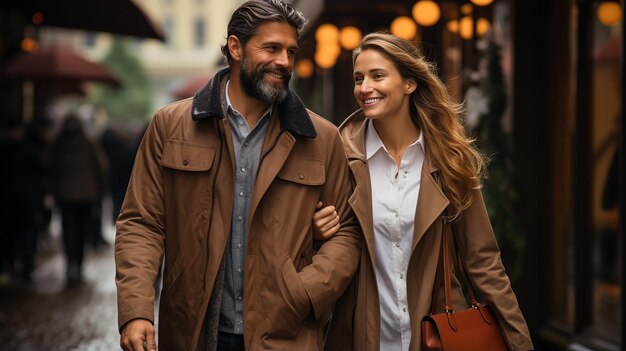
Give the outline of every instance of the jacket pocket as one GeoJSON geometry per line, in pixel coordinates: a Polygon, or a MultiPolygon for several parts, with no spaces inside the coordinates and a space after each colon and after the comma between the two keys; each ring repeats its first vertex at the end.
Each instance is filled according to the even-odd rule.
{"type": "Polygon", "coordinates": [[[283,180],[305,185],[316,186],[321,185],[325,183],[325,165],[322,160],[301,158],[297,159],[293,158],[287,160],[277,175],[278,178],[283,180]]]}
{"type": "Polygon", "coordinates": [[[212,166],[216,151],[214,147],[211,147],[195,145],[176,140],[169,140],[165,142],[161,163],[165,167],[177,170],[186,171],[208,171],[212,166]]]}
{"type": "Polygon", "coordinates": [[[306,318],[310,313],[310,308],[311,302],[300,278],[290,257],[289,257],[281,264],[281,271],[284,282],[291,296],[297,316],[302,319],[306,318]]]}

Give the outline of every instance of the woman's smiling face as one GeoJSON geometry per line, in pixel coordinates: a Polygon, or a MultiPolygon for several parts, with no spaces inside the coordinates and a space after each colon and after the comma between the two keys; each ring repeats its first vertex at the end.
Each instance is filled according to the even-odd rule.
{"type": "Polygon", "coordinates": [[[372,119],[381,119],[389,117],[396,117],[402,114],[408,115],[409,111],[410,95],[412,85],[407,80],[403,78],[393,62],[378,51],[373,49],[366,49],[357,56],[354,63],[354,95],[358,104],[363,110],[366,117],[372,119]]]}

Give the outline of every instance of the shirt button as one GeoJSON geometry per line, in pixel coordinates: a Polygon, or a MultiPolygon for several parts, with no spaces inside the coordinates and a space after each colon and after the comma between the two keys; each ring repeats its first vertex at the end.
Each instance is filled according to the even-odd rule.
{"type": "Polygon", "coordinates": [[[242,301],[242,296],[238,296],[237,300],[238,299],[240,301],[242,301]]]}
{"type": "Polygon", "coordinates": [[[242,247],[241,243],[238,243],[237,246],[237,248],[241,248],[242,247]]]}
{"type": "Polygon", "coordinates": [[[246,172],[246,168],[244,167],[242,167],[241,170],[241,172],[246,172]]]}
{"type": "Polygon", "coordinates": [[[244,121],[240,120],[238,121],[240,122],[238,122],[240,126],[243,126],[244,125],[244,121]]]}
{"type": "Polygon", "coordinates": [[[242,273],[242,270],[241,269],[237,269],[237,273],[240,274],[242,273]]]}
{"type": "Polygon", "coordinates": [[[248,146],[249,144],[247,141],[243,143],[244,146],[248,146]]]}
{"type": "Polygon", "coordinates": [[[238,216],[237,219],[240,223],[243,219],[243,217],[242,216],[238,216]]]}
{"type": "Polygon", "coordinates": [[[238,324],[240,324],[240,325],[244,323],[240,320],[239,322],[238,320],[238,324]]]}
{"type": "Polygon", "coordinates": [[[402,274],[400,274],[400,279],[403,279],[404,277],[404,275],[402,274]]]}
{"type": "Polygon", "coordinates": [[[397,245],[395,246],[399,248],[400,247],[400,243],[398,242],[397,241],[395,245],[397,245]]]}
{"type": "Polygon", "coordinates": [[[407,308],[405,306],[403,309],[403,312],[407,312],[407,308]]]}
{"type": "Polygon", "coordinates": [[[244,192],[240,192],[239,195],[241,197],[245,196],[244,195],[244,192]]]}

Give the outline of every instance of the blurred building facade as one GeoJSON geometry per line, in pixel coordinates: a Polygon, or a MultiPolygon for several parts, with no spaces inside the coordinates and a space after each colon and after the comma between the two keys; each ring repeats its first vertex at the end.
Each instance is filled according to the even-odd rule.
{"type": "MultiPolygon", "coordinates": [[[[219,65],[224,65],[220,48],[225,42],[226,28],[231,12],[243,1],[239,0],[134,0],[146,13],[149,17],[162,27],[166,38],[164,42],[152,39],[136,38],[132,45],[132,49],[144,66],[153,84],[154,90],[154,109],[173,101],[172,91],[191,79],[203,76],[209,78],[219,65]]],[[[43,45],[59,43],[76,48],[95,61],[100,60],[106,53],[111,45],[112,35],[108,33],[78,31],[69,29],[47,28],[42,30],[40,37],[43,45]]]]}

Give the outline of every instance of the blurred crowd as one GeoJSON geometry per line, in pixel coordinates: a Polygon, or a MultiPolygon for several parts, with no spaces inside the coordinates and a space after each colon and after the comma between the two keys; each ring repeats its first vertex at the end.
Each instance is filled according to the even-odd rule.
{"type": "Polygon", "coordinates": [[[79,283],[82,278],[82,268],[86,250],[97,250],[109,245],[102,234],[103,220],[116,219],[124,197],[142,131],[122,126],[107,125],[99,132],[91,132],[85,126],[86,119],[74,113],[65,115],[59,122],[48,118],[36,118],[26,126],[17,120],[5,119],[0,127],[0,158],[5,166],[0,174],[0,285],[17,281],[30,282],[36,265],[38,251],[52,240],[51,221],[55,215],[60,217],[61,241],[66,260],[66,278],[68,283],[79,283]],[[112,213],[103,213],[103,200],[109,198],[112,202],[112,213]]]}

